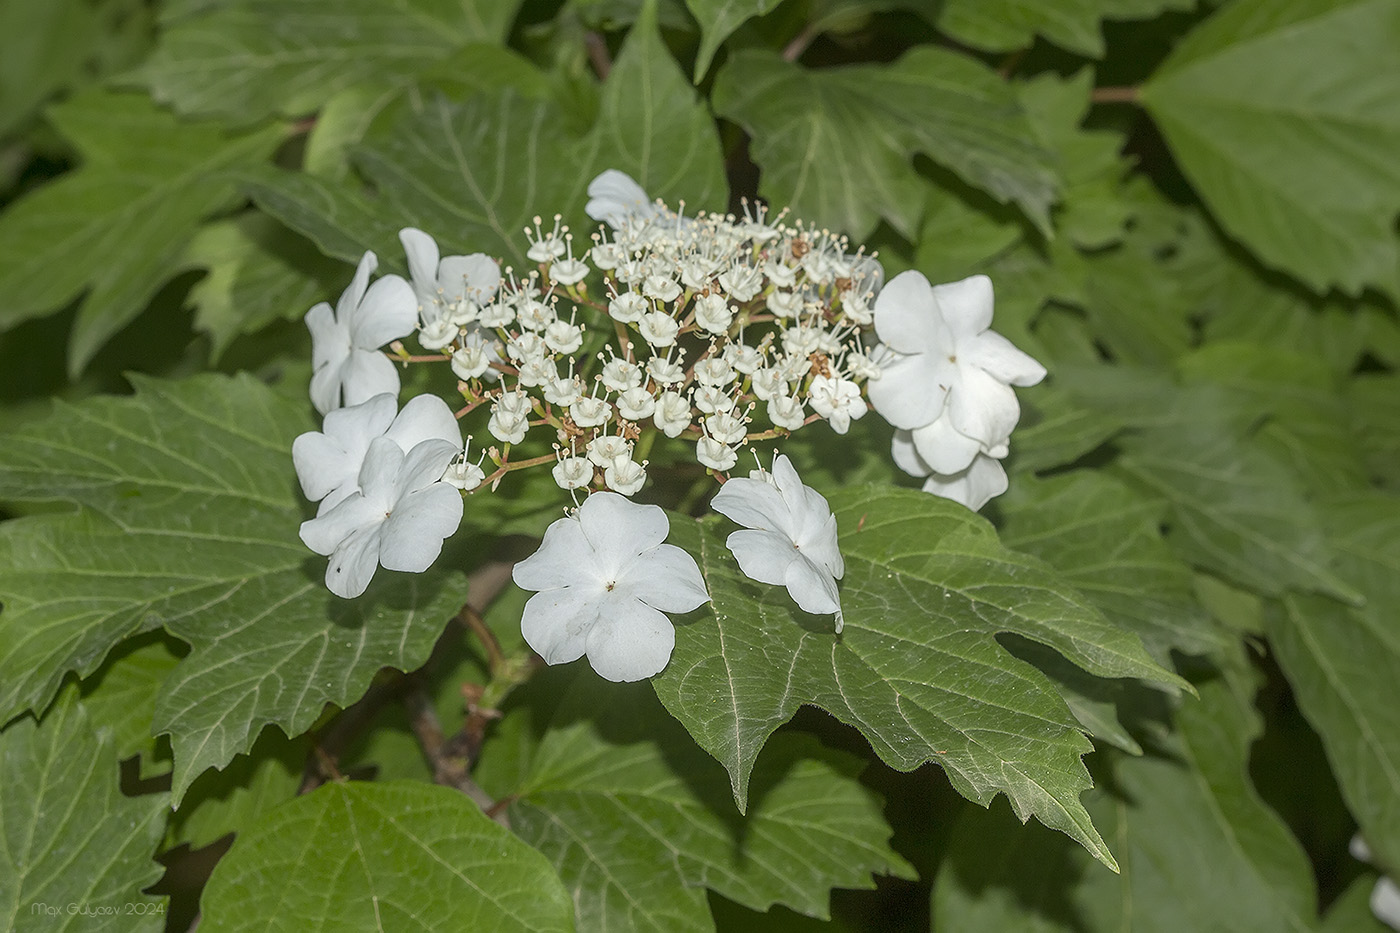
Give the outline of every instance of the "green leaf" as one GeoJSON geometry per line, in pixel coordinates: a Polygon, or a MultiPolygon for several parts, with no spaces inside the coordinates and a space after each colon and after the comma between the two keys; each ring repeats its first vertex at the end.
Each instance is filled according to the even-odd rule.
{"type": "Polygon", "coordinates": [[[1102,472],[1078,471],[1044,480],[1020,476],[1001,502],[1005,520],[1000,535],[1005,546],[1039,557],[1064,574],[1067,581],[1091,599],[1108,619],[1140,637],[1149,655],[1168,666],[1172,649],[1195,655],[1219,651],[1225,643],[1195,599],[1190,571],[1163,541],[1160,529],[1166,506],[1159,501],[1148,499],[1102,472]]]}
{"type": "Polygon", "coordinates": [[[0,291],[8,297],[0,313],[0,329],[53,311],[87,291],[70,334],[69,374],[79,373],[113,335],[137,316],[168,278],[180,271],[183,249],[202,218],[232,202],[231,171],[264,159],[283,137],[281,129],[273,126],[237,136],[214,124],[182,123],[141,95],[89,91],[52,108],[48,116],[60,133],[73,144],[84,161],[81,167],[19,200],[0,215],[0,291]]]}
{"type": "MultiPolygon", "coordinates": [[[[309,552],[296,537],[304,506],[296,490],[289,445],[300,429],[311,428],[308,405],[276,394],[252,378],[207,375],[176,384],[139,379],[135,397],[94,399],[24,426],[0,450],[0,499],[66,499],[85,506],[75,514],[44,514],[0,524],[0,560],[9,570],[0,582],[0,716],[47,704],[65,671],[91,673],[114,644],[131,634],[162,626],[194,648],[165,681],[155,711],[154,731],[171,733],[175,760],[173,783],[176,803],[195,776],[248,750],[265,724],[274,723],[290,736],[306,731],[329,703],[344,707],[355,700],[380,668],[412,669],[423,662],[445,623],[461,604],[464,588],[457,571],[443,569],[420,575],[381,574],[366,597],[341,601],[323,589],[324,561],[309,552]]],[[[454,566],[450,553],[437,566],[454,566]]]]}
{"type": "Polygon", "coordinates": [[[483,814],[466,796],[447,788],[410,782],[327,784],[274,810],[238,840],[216,867],[201,898],[201,928],[209,931],[340,929],[430,930],[571,931],[572,906],[547,860],[483,814]]]}
{"type": "Polygon", "coordinates": [[[206,770],[194,780],[170,819],[166,840],[167,849],[184,843],[195,849],[209,845],[229,833],[243,834],[273,808],[293,798],[301,785],[307,756],[306,740],[289,739],[274,729],[266,729],[257,739],[247,754],[239,754],[222,770],[206,770]]]}
{"type": "Polygon", "coordinates": [[[1299,279],[1321,293],[1334,285],[1354,294],[1371,285],[1400,296],[1400,254],[1393,224],[1400,205],[1400,162],[1379,155],[1400,150],[1400,58],[1393,53],[1400,40],[1400,7],[1388,0],[1286,0],[1267,4],[1234,4],[1220,11],[1188,35],[1142,90],[1142,99],[1163,132],[1181,168],[1222,226],[1267,264],[1299,279]],[[1326,69],[1298,68],[1301,60],[1330,62],[1326,69]]]}
{"type": "Polygon", "coordinates": [[[986,814],[967,808],[955,829],[932,896],[935,928],[1080,933],[1224,929],[1265,933],[1314,929],[1316,905],[1309,863],[1300,845],[1254,790],[1247,777],[1250,745],[1263,729],[1251,699],[1258,683],[1241,657],[1226,676],[1199,685],[1200,701],[1186,701],[1176,715],[1177,732],[1162,752],[1132,759],[1105,751],[1103,780],[1085,799],[1090,813],[1115,842],[1123,871],[1117,877],[1099,870],[1062,838],[1035,828],[1019,828],[1001,813],[986,814]]]}
{"type": "Polygon", "coordinates": [[[1372,373],[1359,375],[1351,381],[1346,390],[1347,408],[1355,435],[1361,444],[1370,475],[1378,480],[1383,487],[1391,491],[1400,490],[1400,377],[1394,373],[1372,373]]]}
{"type": "Polygon", "coordinates": [[[64,692],[80,698],[94,728],[110,730],[114,750],[119,760],[140,755],[140,772],[143,777],[168,772],[169,750],[154,734],[152,727],[156,699],[163,681],[179,662],[184,646],[162,633],[153,633],[126,641],[114,650],[94,675],[79,683],[69,683],[64,692]]]}
{"type": "Polygon", "coordinates": [[[1008,631],[1052,647],[1078,666],[1101,677],[1136,677],[1174,685],[1182,682],[1152,662],[1136,637],[1117,628],[1038,560],[1002,548],[989,524],[956,504],[912,490],[866,486],[832,495],[847,571],[841,587],[846,629],[839,638],[831,632],[831,619],[797,613],[784,589],[756,585],[741,574],[725,548],[719,520],[673,526],[673,538],[699,559],[713,602],[693,623],[678,625],[676,649],[666,670],[652,681],[658,695],[701,746],[727,766],[736,801],[745,804],[749,772],[766,738],[804,703],[821,707],[861,730],[883,760],[902,771],[936,760],[959,793],[983,805],[1005,792],[1022,820],[1032,815],[1073,837],[1111,867],[1114,862],[1077,799],[1090,782],[1079,757],[1091,748],[1058,694],[1040,671],[1008,654],[993,636],[1008,631]]]}
{"type": "Polygon", "coordinates": [[[1323,512],[1338,555],[1337,570],[1366,597],[1366,606],[1353,609],[1321,597],[1289,596],[1282,611],[1266,615],[1267,630],[1273,650],[1306,717],[1320,736],[1344,798],[1382,866],[1400,866],[1400,636],[1394,623],[1400,611],[1400,499],[1379,492],[1338,499],[1323,512]]]}
{"type": "Polygon", "coordinates": [[[717,113],[742,125],[752,138],[752,155],[763,171],[761,192],[776,204],[789,206],[797,216],[865,238],[882,218],[908,239],[914,239],[919,226],[923,185],[911,162],[916,153],[924,154],[999,201],[1018,205],[1042,230],[1049,231],[1049,206],[1056,196],[1058,181],[1052,156],[1038,144],[1012,89],[992,71],[969,57],[930,47],[916,47],[891,65],[857,65],[810,71],[765,51],[747,50],[732,55],[717,77],[712,100],[717,113]]]}
{"type": "Polygon", "coordinates": [[[236,337],[253,332],[279,320],[300,319],[314,303],[337,294],[344,284],[346,271],[341,263],[329,260],[310,248],[306,241],[264,215],[252,212],[204,226],[189,243],[185,259],[192,265],[210,270],[208,276],[190,289],[189,299],[195,306],[195,328],[209,335],[212,355],[216,360],[236,337]]]}
{"type": "Polygon", "coordinates": [[[545,733],[509,811],[514,831],[554,862],[577,908],[577,923],[580,930],[702,931],[715,929],[706,908],[705,887],[758,911],[780,903],[809,916],[828,918],[827,901],[831,887],[872,888],[871,872],[912,876],[912,869],[887,846],[890,831],[881,813],[880,800],[855,780],[864,764],[850,755],[825,749],[809,737],[785,735],[772,739],[753,774],[752,806],[742,820],[734,811],[727,775],[660,708],[646,686],[604,685],[586,673],[587,689],[572,691],[561,701],[557,724],[545,733]]]}
{"type": "Polygon", "coordinates": [[[1387,933],[1392,929],[1381,922],[1370,909],[1370,898],[1374,887],[1379,878],[1375,875],[1365,875],[1354,880],[1329,908],[1319,929],[1324,933],[1387,933]]]}
{"type": "Polygon", "coordinates": [[[272,114],[299,116],[314,111],[337,92],[359,84],[399,85],[472,42],[502,43],[515,16],[520,0],[341,0],[331,7],[318,0],[234,0],[205,6],[169,22],[153,55],[135,75],[160,100],[187,114],[224,117],[248,123],[272,114]]]}
{"type": "Polygon", "coordinates": [[[628,172],[654,196],[681,198],[698,207],[721,210],[728,203],[723,165],[713,121],[661,42],[651,12],[635,25],[604,87],[598,120],[583,139],[568,135],[560,109],[548,100],[524,100],[511,90],[459,101],[442,94],[406,97],[387,109],[357,152],[357,165],[382,196],[378,204],[341,186],[293,173],[263,174],[251,191],[263,208],[337,257],[353,261],[367,247],[391,258],[400,252],[396,231],[413,225],[434,235],[446,251],[485,251],[526,268],[524,229],[534,215],[558,212],[580,224],[587,185],[598,172],[611,167],[628,172]]]}
{"type": "Polygon", "coordinates": [[[163,793],[128,798],[119,791],[119,761],[109,731],[94,731],[82,704],[70,698],[54,706],[39,724],[27,716],[13,721],[0,735],[0,926],[13,931],[90,930],[163,930],[165,902],[140,892],[160,877],[163,869],[152,858],[160,838],[169,797],[163,793]]]}
{"type": "Polygon", "coordinates": [[[686,5],[701,27],[702,39],[697,55],[693,80],[698,83],[709,69],[715,53],[723,42],[742,24],[753,17],[764,15],[776,8],[782,0],[686,0],[686,5]]]}
{"type": "Polygon", "coordinates": [[[1248,435],[1226,421],[1198,417],[1195,421],[1141,433],[1122,441],[1126,454],[1119,462],[1130,477],[1172,505],[1170,536],[1191,563],[1266,595],[1280,595],[1290,589],[1327,593],[1350,602],[1361,602],[1361,594],[1330,569],[1332,554],[1322,532],[1321,521],[1294,473],[1248,435]]]}
{"type": "Polygon", "coordinates": [[[1093,58],[1102,58],[1106,53],[1098,22],[1103,19],[1148,19],[1167,9],[1192,9],[1193,0],[1058,0],[1048,3],[1037,0],[944,0],[936,24],[943,31],[963,43],[989,51],[1006,51],[1031,46],[1037,34],[1068,50],[1093,58]]]}

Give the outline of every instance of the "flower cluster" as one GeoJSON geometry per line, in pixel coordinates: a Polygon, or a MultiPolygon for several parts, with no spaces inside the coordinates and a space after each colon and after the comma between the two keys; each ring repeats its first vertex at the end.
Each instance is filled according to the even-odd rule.
{"type": "Polygon", "coordinates": [[[926,480],[924,489],[977,508],[1006,487],[1000,463],[1020,412],[1010,386],[1037,383],[1045,369],[989,330],[992,290],[985,276],[937,287],[910,271],[884,285],[881,264],[839,235],[748,205],[742,216],[672,211],[619,171],[606,171],[590,184],[587,212],[605,225],[581,241],[558,216],[525,229],[527,268],[518,271],[482,253],[444,256],[433,236],[414,228],[400,231],[410,279],[388,274],[370,282],[378,261],[367,252],[335,309],[320,303],[306,315],[313,342],[312,399],[325,425],[297,439],[293,456],[305,494],[321,506],[300,531],[309,548],[330,557],[326,585],[346,598],[363,593],[376,569],[425,570],[461,521],[464,496],[496,488],[510,472],[540,466],[574,500],[575,513],[550,525],[540,551],[516,567],[516,582],[534,591],[522,625],[528,643],[551,664],[585,656],[606,677],[631,680],[654,675],[667,663],[675,636],[665,613],[690,611],[709,599],[697,567],[685,552],[664,543],[667,527],[662,510],[628,501],[647,485],[653,456],[723,482],[712,506],[744,527],[727,541],[742,571],[755,581],[784,586],[800,608],[843,620],[838,584],[845,570],[827,500],[803,484],[786,456],[744,478],[728,476],[748,445],[783,438],[821,420],[841,435],[872,406],[895,426],[894,462],[926,480]],[[455,402],[421,394],[398,411],[399,366],[434,363],[453,374],[455,402]],[[457,422],[469,417],[491,441],[474,455],[457,422]],[[414,356],[401,342],[412,334],[423,353],[414,356]]]}

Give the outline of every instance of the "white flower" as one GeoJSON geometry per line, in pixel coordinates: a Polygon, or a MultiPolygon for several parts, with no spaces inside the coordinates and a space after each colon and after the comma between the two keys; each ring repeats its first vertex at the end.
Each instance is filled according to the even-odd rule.
{"type": "Polygon", "coordinates": [[[694,377],[701,385],[720,387],[727,386],[735,380],[737,374],[731,364],[721,356],[710,356],[696,364],[694,368],[694,377]]]}
{"type": "Polygon", "coordinates": [[[947,474],[958,473],[967,468],[979,454],[999,459],[1007,456],[1010,447],[1005,441],[988,449],[978,441],[963,434],[954,427],[951,419],[946,412],[930,424],[910,431],[898,430],[894,433],[899,443],[911,443],[920,458],[933,472],[947,474]]]}
{"type": "Polygon", "coordinates": [[[655,382],[661,385],[678,385],[685,380],[685,370],[679,363],[657,356],[648,360],[645,367],[647,372],[655,382]]]}
{"type": "Polygon", "coordinates": [[[566,490],[578,488],[585,486],[592,480],[594,473],[594,466],[587,458],[575,456],[561,458],[552,469],[552,475],[557,485],[566,490]]]}
{"type": "Polygon", "coordinates": [[[705,430],[712,437],[721,443],[729,445],[739,445],[746,439],[746,419],[727,411],[713,414],[705,419],[705,430]]]}
{"type": "Polygon", "coordinates": [[[639,330],[644,340],[651,346],[655,348],[664,348],[674,345],[680,325],[670,315],[662,311],[652,311],[644,315],[639,325],[639,330]]]}
{"type": "Polygon", "coordinates": [[[586,654],[594,670],[610,681],[635,681],[654,676],[664,668],[674,647],[674,627],[664,612],[689,612],[710,599],[694,559],[680,548],[663,543],[670,529],[665,512],[657,506],[636,504],[615,493],[597,492],[590,496],[573,516],[551,523],[537,552],[514,566],[513,579],[524,589],[537,591],[525,605],[521,626],[526,643],[549,664],[566,663],[586,654]]]}
{"type": "Polygon", "coordinates": [[[838,377],[815,376],[810,385],[810,400],[813,410],[828,421],[837,434],[846,434],[851,420],[859,420],[866,412],[868,407],[860,395],[860,389],[853,381],[838,377]]]}
{"type": "Polygon", "coordinates": [[[441,480],[447,467],[460,450],[459,445],[435,438],[418,443],[407,455],[391,438],[382,437],[372,440],[358,477],[359,490],[325,513],[300,525],[300,538],[316,553],[330,556],[326,577],[327,589],[339,596],[350,599],[363,593],[379,565],[396,571],[421,572],[427,569],[440,553],[443,540],[457,529],[464,509],[459,491],[441,480]]]}
{"type": "Polygon", "coordinates": [[[655,273],[646,277],[642,286],[642,292],[646,297],[669,303],[679,297],[682,292],[681,287],[667,275],[657,274],[655,273]]]}
{"type": "Polygon", "coordinates": [[[586,263],[572,256],[572,235],[566,236],[567,258],[556,261],[550,266],[549,275],[551,282],[566,286],[576,284],[587,276],[590,271],[586,263]]]}
{"type": "Polygon", "coordinates": [[[545,328],[544,340],[549,349],[556,353],[568,355],[573,353],[581,347],[583,328],[579,325],[556,319],[545,328]]]}
{"type": "Polygon", "coordinates": [[[699,463],[707,467],[720,472],[726,472],[734,467],[738,459],[736,450],[707,435],[700,438],[697,444],[696,456],[699,463]]]}
{"type": "Polygon", "coordinates": [[[667,390],[657,395],[653,416],[654,425],[668,437],[675,438],[691,425],[692,418],[692,409],[689,401],[678,392],[667,390]]]}
{"type": "Polygon", "coordinates": [[[748,478],[731,478],[713,498],[711,507],[747,529],[732,533],[725,542],[746,575],[759,582],[785,586],[795,602],[807,613],[834,613],[836,633],[840,633],[844,624],[836,581],[844,576],[844,562],[837,545],[837,524],[824,497],[802,483],[786,455],[776,457],[771,475],[757,470],[748,478]]]}
{"type": "Polygon", "coordinates": [[[751,387],[755,396],[762,401],[768,401],[776,397],[786,395],[789,387],[780,370],[766,367],[755,371],[752,376],[751,387]]]}
{"type": "Polygon", "coordinates": [[[485,253],[440,258],[439,247],[430,235],[414,227],[400,230],[399,238],[404,248],[419,312],[425,330],[441,321],[457,324],[465,323],[474,316],[473,310],[490,301],[498,289],[501,279],[499,265],[485,253]]]}
{"type": "Polygon", "coordinates": [[[571,405],[581,397],[582,387],[577,378],[571,376],[567,378],[559,377],[545,385],[544,394],[545,399],[552,404],[567,406],[571,405]]]}
{"type": "Polygon", "coordinates": [[[603,435],[593,438],[586,446],[587,458],[599,467],[606,467],[619,457],[624,458],[630,457],[632,446],[631,442],[618,435],[603,435]]]}
{"type": "Polygon", "coordinates": [[[1046,369],[998,334],[988,330],[993,314],[992,282],[983,274],[946,285],[932,286],[922,274],[912,270],[897,275],[881,291],[875,305],[875,328],[882,342],[896,354],[884,362],[882,376],[867,386],[872,404],[895,427],[910,429],[930,424],[943,413],[946,401],[953,428],[990,449],[1006,441],[1019,418],[1019,405],[1011,385],[1031,386],[1043,379],[1046,369]]]}
{"type": "Polygon", "coordinates": [[[316,304],[304,318],[312,337],[313,374],[310,385],[310,396],[318,412],[325,414],[344,405],[356,405],[382,393],[397,394],[401,384],[397,368],[379,349],[384,344],[412,333],[417,324],[417,300],[411,286],[398,275],[387,275],[369,285],[369,276],[378,266],[373,252],[366,252],[360,262],[349,287],[342,293],[334,310],[325,302],[316,304]]]}
{"type": "Polygon", "coordinates": [[[547,358],[533,358],[521,364],[518,374],[518,381],[521,386],[534,387],[552,383],[557,377],[557,370],[553,362],[547,358]]]}
{"type": "Polygon", "coordinates": [[[723,352],[723,357],[741,374],[751,374],[762,365],[763,359],[758,350],[746,344],[736,343],[728,343],[723,352]]]}
{"type": "Polygon", "coordinates": [[[604,479],[609,488],[623,495],[630,497],[640,490],[645,483],[646,475],[644,467],[626,456],[614,459],[604,469],[604,479]]]}
{"type": "Polygon", "coordinates": [[[610,301],[608,309],[610,317],[621,323],[634,323],[640,320],[650,307],[649,302],[640,295],[629,291],[614,298],[610,301]]]}
{"type": "Polygon", "coordinates": [[[776,396],[768,401],[766,410],[769,420],[776,426],[791,431],[796,431],[804,425],[806,418],[803,404],[798,397],[776,396]]]}
{"type": "Polygon", "coordinates": [[[522,442],[528,430],[528,414],[530,403],[529,398],[522,393],[506,393],[494,403],[487,427],[492,436],[505,443],[518,444],[522,442]]]}
{"type": "Polygon", "coordinates": [[[469,456],[470,436],[458,456],[454,458],[447,468],[442,478],[443,482],[447,483],[460,490],[469,492],[478,487],[485,478],[485,473],[480,464],[481,460],[474,464],[470,461],[469,456]]]}
{"type": "Polygon", "coordinates": [[[569,406],[571,420],[579,427],[595,427],[604,424],[610,416],[611,408],[606,400],[590,396],[579,398],[569,406]]]}
{"type": "Polygon", "coordinates": [[[469,344],[456,350],[450,359],[450,365],[453,372],[459,379],[468,380],[479,378],[490,368],[491,358],[482,345],[473,345],[469,344]]]}
{"type": "Polygon", "coordinates": [[[658,213],[658,209],[638,183],[628,175],[616,169],[608,169],[597,176],[589,185],[587,191],[590,199],[585,206],[585,211],[593,220],[606,223],[614,229],[622,229],[631,221],[648,221],[658,213]]]}
{"type": "Polygon", "coordinates": [[[701,328],[715,335],[726,334],[733,321],[734,313],[723,295],[716,292],[698,296],[695,303],[695,321],[701,328]]]}
{"type": "Polygon", "coordinates": [[[405,453],[427,439],[442,439],[456,447],[461,445],[460,429],[451,410],[440,397],[423,394],[412,399],[399,412],[393,395],[384,393],[357,405],[328,412],[324,420],[322,432],[307,432],[295,438],[292,449],[294,465],[303,490],[309,500],[320,501],[319,516],[360,490],[358,478],[372,440],[382,436],[392,439],[405,453]]]}
{"type": "Polygon", "coordinates": [[[751,267],[735,263],[719,276],[719,282],[729,296],[741,303],[746,302],[755,296],[763,286],[763,277],[760,271],[751,267]]]}
{"type": "Polygon", "coordinates": [[[763,270],[774,287],[782,289],[791,289],[796,281],[796,270],[775,257],[770,259],[764,263],[763,270]]]}
{"type": "Polygon", "coordinates": [[[711,414],[721,411],[728,411],[734,408],[735,402],[725,389],[712,386],[697,386],[692,391],[692,398],[695,408],[706,414],[711,414]]]}
{"type": "Polygon", "coordinates": [[[639,422],[652,415],[655,409],[655,402],[650,392],[640,386],[634,386],[620,393],[616,403],[619,417],[632,422],[639,422]]]}
{"type": "Polygon", "coordinates": [[[767,297],[765,304],[768,310],[779,318],[783,318],[796,316],[802,310],[803,304],[802,298],[798,293],[782,291],[775,291],[767,297]]]}
{"type": "Polygon", "coordinates": [[[938,472],[920,456],[908,432],[896,431],[892,444],[892,457],[897,465],[910,475],[927,478],[923,487],[923,491],[958,502],[976,512],[991,499],[1005,492],[1008,487],[1008,481],[1003,467],[998,459],[978,453],[965,468],[951,473],[938,472]]]}

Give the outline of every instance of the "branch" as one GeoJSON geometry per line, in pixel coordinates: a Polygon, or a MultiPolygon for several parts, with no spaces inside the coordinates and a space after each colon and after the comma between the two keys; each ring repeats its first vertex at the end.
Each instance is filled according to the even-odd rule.
{"type": "Polygon", "coordinates": [[[496,808],[496,802],[475,783],[470,776],[466,758],[452,753],[447,743],[429,695],[420,682],[415,682],[405,695],[404,701],[414,733],[431,765],[436,783],[457,789],[475,802],[497,822],[509,828],[508,817],[504,810],[496,808]]]}
{"type": "Polygon", "coordinates": [[[1091,91],[1090,100],[1094,103],[1128,103],[1137,104],[1139,99],[1139,88],[1134,86],[1118,87],[1096,87],[1091,91]]]}
{"type": "Polygon", "coordinates": [[[591,30],[585,33],[585,45],[590,62],[595,72],[600,80],[606,80],[612,68],[613,63],[604,38],[600,33],[591,30]]]}

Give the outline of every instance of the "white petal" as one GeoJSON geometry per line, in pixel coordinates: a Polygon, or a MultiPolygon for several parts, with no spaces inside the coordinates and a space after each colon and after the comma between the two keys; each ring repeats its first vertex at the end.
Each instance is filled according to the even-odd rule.
{"type": "Polygon", "coordinates": [[[616,682],[631,682],[651,677],[663,670],[673,651],[675,640],[674,626],[666,615],[636,599],[608,600],[598,621],[588,632],[586,638],[586,651],[590,665],[601,677],[616,682]]]}
{"type": "Polygon", "coordinates": [[[948,415],[957,430],[989,449],[1006,442],[1019,419],[1020,413],[1019,403],[1013,390],[976,367],[961,367],[961,381],[950,394],[948,415]]]}
{"type": "Polygon", "coordinates": [[[451,256],[443,260],[439,272],[439,279],[446,299],[454,302],[465,296],[480,305],[489,301],[499,286],[501,278],[499,265],[485,253],[476,253],[465,256],[451,256]]]}
{"type": "Polygon", "coordinates": [[[396,443],[384,436],[372,440],[358,478],[362,496],[387,515],[400,495],[398,484],[406,456],[396,443]]]}
{"type": "Polygon", "coordinates": [[[899,353],[915,353],[930,352],[951,346],[951,339],[934,298],[928,279],[916,270],[909,270],[896,276],[885,285],[876,300],[874,318],[876,331],[881,341],[899,353]]]}
{"type": "Polygon", "coordinates": [[[410,493],[398,502],[381,529],[380,562],[386,569],[416,573],[425,571],[440,554],[444,540],[457,530],[463,513],[463,499],[456,488],[446,483],[439,482],[410,493]]]}
{"type": "Polygon", "coordinates": [[[916,477],[928,476],[932,472],[932,468],[919,456],[912,438],[912,432],[905,430],[897,430],[894,434],[892,442],[892,458],[897,466],[906,473],[916,477]]]}
{"type": "Polygon", "coordinates": [[[404,228],[399,233],[399,238],[404,249],[412,281],[416,292],[430,294],[436,289],[440,252],[435,240],[428,234],[416,228],[404,228]]]}
{"type": "Polygon", "coordinates": [[[312,355],[313,369],[318,370],[343,361],[350,351],[349,328],[338,322],[329,304],[323,302],[316,305],[306,313],[304,320],[313,340],[312,355]]]}
{"type": "Polygon", "coordinates": [[[1400,891],[1395,882],[1388,877],[1381,877],[1373,888],[1369,903],[1373,913],[1376,918],[1394,930],[1400,930],[1400,891]]]}
{"type": "Polygon", "coordinates": [[[410,285],[398,275],[386,275],[372,284],[350,321],[351,342],[357,349],[374,350],[393,340],[409,335],[416,330],[418,321],[418,299],[410,285]]]}
{"type": "Polygon", "coordinates": [[[522,613],[521,630],[526,643],[549,664],[569,663],[585,654],[587,632],[598,622],[602,592],[591,593],[572,587],[546,590],[538,593],[528,600],[522,613]]]}
{"type": "Polygon", "coordinates": [[[462,437],[458,423],[450,407],[438,396],[429,393],[413,397],[397,415],[384,433],[399,444],[405,453],[424,440],[439,439],[451,442],[459,451],[462,446],[462,437]]]}
{"type": "Polygon", "coordinates": [[[388,393],[396,396],[400,388],[400,380],[397,368],[392,361],[378,351],[355,349],[350,355],[344,366],[340,370],[340,379],[345,405],[357,405],[381,393],[388,393]]]}
{"type": "Polygon", "coordinates": [[[628,569],[614,591],[630,594],[656,609],[668,612],[688,612],[707,602],[710,598],[696,561],[689,553],[673,545],[662,544],[643,553],[628,569]]]}
{"type": "Polygon", "coordinates": [[[540,546],[532,555],[516,563],[512,572],[512,579],[523,589],[539,591],[594,582],[600,591],[604,582],[596,567],[591,547],[578,520],[572,517],[557,519],[547,528],[540,546]]]}
{"type": "Polygon", "coordinates": [[[910,431],[913,445],[920,459],[934,472],[950,474],[959,472],[967,468],[983,448],[979,441],[960,432],[953,425],[951,417],[945,414],[932,423],[910,431]]]}
{"type": "Polygon", "coordinates": [[[742,530],[731,533],[726,540],[726,545],[736,558],[742,572],[751,579],[774,585],[785,585],[789,565],[801,556],[789,538],[770,531],[756,530],[742,530]]]}
{"type": "Polygon", "coordinates": [[[364,593],[378,566],[380,524],[363,526],[346,538],[331,556],[327,569],[325,581],[328,589],[333,593],[344,598],[355,598],[364,593]]]}
{"type": "Polygon", "coordinates": [[[345,360],[315,370],[310,381],[309,394],[315,408],[324,415],[338,409],[341,403],[341,378],[345,360]]]}
{"type": "Polygon", "coordinates": [[[463,450],[454,442],[434,438],[423,441],[416,445],[405,457],[395,482],[395,500],[399,499],[413,492],[427,487],[441,480],[449,463],[463,450]]]}
{"type": "Polygon", "coordinates": [[[791,562],[787,570],[784,583],[789,593],[800,608],[807,612],[823,614],[840,612],[839,592],[831,575],[800,553],[797,559],[791,562]]]}
{"type": "Polygon", "coordinates": [[[350,284],[338,299],[335,311],[335,317],[341,326],[349,328],[354,313],[363,299],[369,283],[370,276],[377,268],[377,258],[373,252],[366,251],[359,262],[350,284]]]}
{"type": "Polygon", "coordinates": [[[957,282],[933,286],[932,294],[957,344],[962,345],[976,335],[986,330],[992,322],[994,303],[993,287],[990,279],[985,275],[975,275],[957,282]]]}
{"type": "Polygon", "coordinates": [[[313,552],[323,555],[330,555],[351,535],[367,527],[376,527],[385,519],[383,510],[360,494],[354,494],[322,515],[302,523],[299,530],[300,538],[313,552]]]}
{"type": "Polygon", "coordinates": [[[656,210],[645,190],[631,177],[616,169],[608,169],[597,176],[588,186],[589,200],[585,206],[586,213],[595,221],[606,222],[615,229],[625,226],[629,217],[650,218],[656,210]]]}
{"type": "MultiPolygon", "coordinates": [[[[347,454],[340,443],[319,432],[307,432],[297,437],[293,443],[292,452],[294,465],[304,494],[309,501],[320,502],[335,493],[337,503],[355,491],[355,482],[363,456],[357,459],[347,454]]],[[[323,507],[327,509],[336,503],[323,507]]]]}
{"type": "Polygon", "coordinates": [[[589,496],[576,513],[584,534],[594,554],[599,570],[607,579],[617,580],[637,555],[662,543],[670,532],[669,519],[659,506],[638,504],[617,493],[597,492],[589,496]]]}
{"type": "Polygon", "coordinates": [[[999,460],[984,456],[978,456],[967,470],[952,475],[934,474],[927,479],[923,487],[924,491],[958,502],[976,512],[992,498],[1005,492],[1008,487],[1008,481],[1004,469],[999,460]]]}
{"type": "Polygon", "coordinates": [[[999,381],[1017,386],[1027,387],[1038,384],[1047,374],[1046,368],[1032,357],[1017,348],[1003,336],[990,330],[982,333],[959,349],[959,361],[984,370],[999,381]]]}
{"type": "Polygon", "coordinates": [[[711,508],[745,527],[779,532],[790,539],[795,531],[795,523],[787,500],[777,488],[765,480],[737,477],[728,480],[712,498],[711,508]]]}
{"type": "Polygon", "coordinates": [[[844,577],[844,560],[839,550],[837,524],[834,516],[827,510],[825,520],[799,542],[800,553],[820,567],[836,579],[844,577]]]}
{"type": "Polygon", "coordinates": [[[883,365],[881,377],[867,382],[867,391],[871,402],[882,417],[897,428],[915,428],[928,423],[938,417],[944,406],[948,392],[948,366],[943,364],[947,357],[934,358],[931,353],[897,358],[883,365]]]}

